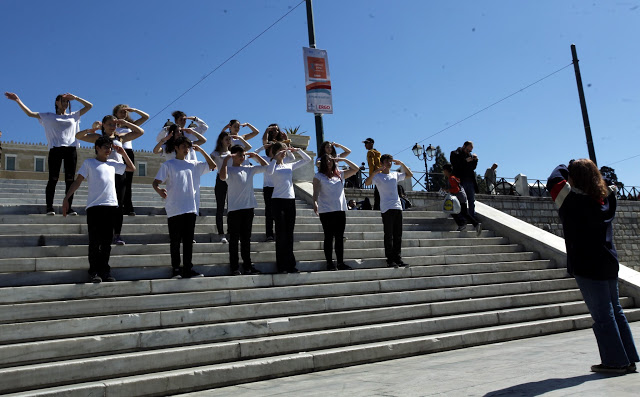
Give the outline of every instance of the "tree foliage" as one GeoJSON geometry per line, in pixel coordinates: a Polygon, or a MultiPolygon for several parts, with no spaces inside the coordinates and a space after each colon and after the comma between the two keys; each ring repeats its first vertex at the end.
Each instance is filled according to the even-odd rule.
{"type": "Polygon", "coordinates": [[[436,146],[434,158],[435,162],[431,167],[429,172],[431,181],[429,188],[429,191],[437,191],[446,186],[445,179],[443,173],[443,166],[448,163],[448,161],[440,146],[436,146]]]}
{"type": "Polygon", "coordinates": [[[620,189],[624,187],[623,183],[619,181],[614,169],[610,167],[606,166],[601,166],[600,171],[608,186],[609,185],[614,185],[618,187],[620,189]]]}

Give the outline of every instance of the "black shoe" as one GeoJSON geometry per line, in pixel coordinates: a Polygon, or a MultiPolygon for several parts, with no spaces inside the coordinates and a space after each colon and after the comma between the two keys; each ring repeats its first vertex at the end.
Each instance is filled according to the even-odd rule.
{"type": "Polygon", "coordinates": [[[245,269],[244,274],[249,275],[258,275],[263,273],[257,269],[253,266],[251,266],[247,268],[245,266],[245,269]]]}
{"type": "Polygon", "coordinates": [[[337,269],[340,270],[353,270],[352,267],[349,266],[344,263],[340,263],[337,265],[337,269]]]}
{"type": "Polygon", "coordinates": [[[286,272],[291,273],[300,273],[300,271],[295,267],[294,267],[290,269],[286,272]]]}
{"type": "Polygon", "coordinates": [[[392,261],[387,261],[387,267],[389,267],[398,268],[399,266],[399,265],[392,261]]]}
{"type": "Polygon", "coordinates": [[[46,215],[55,215],[55,211],[53,207],[48,207],[46,210],[46,215]]]}
{"type": "Polygon", "coordinates": [[[403,267],[408,268],[410,265],[406,263],[401,260],[398,260],[394,262],[400,267],[403,267]]]}
{"type": "Polygon", "coordinates": [[[237,276],[242,274],[240,270],[235,270],[230,273],[234,276],[237,276]]]}
{"type": "Polygon", "coordinates": [[[94,275],[90,275],[90,281],[95,284],[101,283],[102,282],[102,278],[97,274],[92,274],[94,275]]]}
{"type": "Polygon", "coordinates": [[[180,268],[173,268],[172,271],[172,279],[182,279],[182,273],[180,268]]]}
{"type": "Polygon", "coordinates": [[[327,270],[330,271],[334,271],[338,269],[336,265],[332,260],[331,262],[327,262],[327,270]]]}
{"type": "Polygon", "coordinates": [[[626,372],[628,373],[632,373],[637,372],[636,362],[631,362],[626,368],[626,372]]]}
{"type": "Polygon", "coordinates": [[[117,280],[109,273],[107,273],[102,276],[102,279],[107,282],[114,282],[117,280]]]}
{"type": "Polygon", "coordinates": [[[591,371],[593,372],[611,374],[626,374],[628,366],[616,367],[606,365],[602,364],[597,364],[599,365],[595,365],[591,366],[591,371]]]}
{"type": "Polygon", "coordinates": [[[204,277],[204,275],[195,271],[192,269],[183,269],[182,276],[182,278],[189,278],[204,277]]]}
{"type": "Polygon", "coordinates": [[[68,216],[76,216],[79,214],[76,211],[70,208],[67,213],[68,216]]]}

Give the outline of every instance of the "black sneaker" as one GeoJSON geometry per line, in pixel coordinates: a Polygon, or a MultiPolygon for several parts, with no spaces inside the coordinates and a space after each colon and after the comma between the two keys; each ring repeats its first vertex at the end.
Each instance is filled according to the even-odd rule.
{"type": "Polygon", "coordinates": [[[240,270],[235,270],[230,273],[234,276],[237,276],[242,274],[240,270]]]}
{"type": "Polygon", "coordinates": [[[76,211],[70,208],[67,213],[68,216],[76,216],[79,214],[76,211]]]}
{"type": "Polygon", "coordinates": [[[268,242],[273,242],[275,241],[274,236],[267,236],[265,241],[268,242]]]}
{"type": "Polygon", "coordinates": [[[593,372],[611,374],[626,374],[628,366],[616,367],[606,365],[602,364],[597,364],[599,365],[595,365],[591,366],[591,371],[593,372]]]}
{"type": "Polygon", "coordinates": [[[333,261],[331,262],[327,262],[327,270],[332,271],[334,271],[338,269],[335,263],[333,261]]]}
{"type": "Polygon", "coordinates": [[[286,272],[290,273],[300,273],[300,272],[295,266],[293,267],[286,272]]]}
{"type": "Polygon", "coordinates": [[[102,278],[97,274],[92,274],[94,275],[90,275],[90,281],[95,284],[101,283],[102,282],[102,278]]]}
{"type": "Polygon", "coordinates": [[[182,279],[182,273],[180,268],[173,268],[172,271],[172,279],[182,279]]]}
{"type": "Polygon", "coordinates": [[[117,280],[109,273],[106,274],[102,276],[102,278],[104,281],[109,282],[114,282],[117,280]]]}
{"type": "Polygon", "coordinates": [[[53,207],[48,207],[46,210],[46,215],[55,215],[55,209],[54,211],[53,207]]]}
{"type": "Polygon", "coordinates": [[[392,261],[387,261],[387,267],[389,267],[398,268],[399,266],[399,265],[392,261]]]}
{"type": "Polygon", "coordinates": [[[189,278],[204,277],[204,275],[195,271],[192,269],[184,269],[182,275],[183,278],[189,278]]]}
{"type": "Polygon", "coordinates": [[[244,274],[249,275],[258,275],[263,273],[257,269],[253,266],[249,266],[251,267],[245,268],[244,274]]]}
{"type": "Polygon", "coordinates": [[[340,263],[337,265],[337,269],[340,270],[352,270],[352,267],[349,266],[344,263],[340,263]]]}
{"type": "Polygon", "coordinates": [[[627,373],[633,373],[637,371],[636,363],[634,361],[627,366],[627,373]]]}
{"type": "Polygon", "coordinates": [[[408,268],[410,265],[406,263],[401,260],[398,260],[394,262],[400,267],[403,267],[408,268]]]}

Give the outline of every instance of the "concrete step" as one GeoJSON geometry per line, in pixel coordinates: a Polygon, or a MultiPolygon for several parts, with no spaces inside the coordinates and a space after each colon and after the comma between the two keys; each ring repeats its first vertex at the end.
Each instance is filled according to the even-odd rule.
{"type": "MultiPolygon", "coordinates": [[[[591,319],[578,308],[581,302],[574,305],[547,305],[525,309],[508,309],[485,311],[481,315],[467,314],[334,329],[322,332],[307,332],[199,345],[111,355],[104,357],[69,360],[1,369],[0,373],[5,380],[0,387],[0,391],[9,392],[71,383],[104,380],[103,388],[114,382],[113,377],[130,376],[119,381],[120,389],[105,391],[111,395],[151,395],[170,392],[195,390],[194,381],[203,379],[195,373],[207,373],[208,381],[197,386],[209,388],[229,383],[229,379],[238,379],[239,383],[252,379],[257,374],[264,376],[262,372],[248,369],[252,359],[267,361],[273,371],[269,376],[308,372],[311,368],[319,370],[375,360],[394,358],[425,351],[416,341],[433,348],[434,342],[438,344],[438,350],[449,349],[553,332],[586,327],[591,319]],[[295,361],[295,369],[274,365],[277,358],[288,354],[295,355],[285,362],[295,361]],[[233,365],[222,374],[211,373],[210,366],[226,362],[233,365]],[[245,373],[243,378],[228,373],[235,371],[245,373]],[[563,316],[563,309],[572,314],[563,316]],[[308,362],[303,366],[300,360],[308,362]]],[[[640,318],[640,309],[632,309],[627,311],[631,319],[640,318]]],[[[272,323],[271,327],[278,327],[279,323],[272,323]]],[[[87,384],[79,386],[86,391],[87,384]]]]}

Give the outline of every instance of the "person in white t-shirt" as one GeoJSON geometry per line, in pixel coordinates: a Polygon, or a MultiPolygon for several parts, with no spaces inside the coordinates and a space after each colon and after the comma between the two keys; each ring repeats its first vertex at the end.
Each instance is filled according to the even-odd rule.
{"type": "Polygon", "coordinates": [[[391,154],[383,154],[380,159],[380,167],[370,173],[364,183],[368,186],[375,184],[379,192],[380,198],[380,208],[383,222],[384,234],[384,244],[387,266],[396,268],[400,266],[408,267],[409,265],[403,262],[401,258],[402,230],[402,205],[398,193],[398,182],[407,178],[411,178],[413,174],[409,168],[399,160],[394,160],[391,154]],[[401,165],[403,172],[391,171],[392,164],[401,165]]]}
{"type": "MultiPolygon", "coordinates": [[[[196,143],[200,138],[190,132],[194,131],[203,136],[208,129],[208,125],[202,120],[195,116],[187,116],[185,112],[178,110],[171,113],[174,118],[174,121],[182,131],[183,130],[187,133],[184,135],[191,139],[194,145],[200,145],[202,144],[196,143]],[[187,129],[185,128],[187,120],[192,120],[194,127],[187,129]]],[[[156,140],[158,142],[169,134],[169,126],[165,125],[157,135],[156,140]]]]}
{"type": "Polygon", "coordinates": [[[250,246],[254,209],[257,205],[253,187],[253,178],[256,173],[265,173],[268,163],[256,153],[247,153],[247,157],[259,162],[260,166],[246,165],[245,160],[245,149],[239,145],[235,145],[230,148],[230,154],[225,157],[219,170],[219,178],[228,184],[228,199],[227,228],[229,236],[230,269],[233,275],[248,274],[262,274],[253,266],[250,255],[250,246]],[[241,245],[241,254],[243,261],[243,272],[240,271],[238,253],[238,244],[239,240],[241,245]]]}
{"type": "Polygon", "coordinates": [[[178,124],[173,124],[167,128],[167,135],[160,139],[152,151],[157,154],[162,154],[165,158],[166,161],[177,157],[175,147],[176,149],[175,140],[181,136],[184,136],[191,140],[193,145],[186,157],[187,160],[192,160],[197,161],[196,151],[193,147],[204,145],[207,141],[205,137],[193,129],[180,127],[178,124]]]}
{"type": "Polygon", "coordinates": [[[276,264],[279,273],[298,273],[299,271],[296,267],[296,260],[293,251],[293,238],[296,218],[295,197],[292,178],[294,170],[303,166],[312,160],[303,150],[291,147],[286,147],[282,142],[276,142],[271,149],[274,157],[266,171],[271,177],[274,187],[272,198],[273,217],[275,222],[276,242],[276,264]],[[284,159],[287,151],[299,153],[302,159],[291,163],[285,163],[284,159]]]}
{"type": "Polygon", "coordinates": [[[343,258],[344,244],[344,233],[346,225],[346,212],[348,208],[344,192],[344,180],[357,173],[359,168],[356,164],[344,158],[334,157],[329,154],[325,154],[319,158],[318,173],[314,175],[313,185],[314,212],[319,215],[324,230],[324,252],[328,270],[351,270],[350,266],[346,265],[343,258]],[[336,164],[341,161],[346,163],[350,168],[346,171],[340,170],[336,164]],[[333,242],[334,238],[337,264],[332,261],[333,242]]]}
{"type": "Polygon", "coordinates": [[[161,197],[166,199],[165,206],[169,229],[172,278],[177,279],[204,276],[193,269],[192,254],[196,217],[198,213],[198,201],[201,176],[215,169],[216,165],[207,153],[200,146],[194,146],[189,138],[183,136],[176,139],[175,144],[176,158],[167,161],[162,164],[153,182],[152,186],[161,197]],[[192,148],[203,155],[206,162],[185,159],[192,148]],[[181,242],[183,250],[183,265],[181,271],[180,264],[180,246],[181,242]],[[166,189],[158,187],[162,182],[166,183],[166,189]]]}
{"type": "MultiPolygon", "coordinates": [[[[106,136],[110,138],[114,147],[117,146],[124,148],[124,144],[138,138],[144,134],[144,130],[140,127],[126,120],[118,119],[112,115],[106,115],[101,122],[97,121],[93,123],[92,128],[80,131],[76,135],[77,139],[88,142],[93,143],[101,136],[106,136]],[[131,132],[120,133],[116,132],[118,128],[124,128],[131,132]],[[95,132],[99,129],[101,133],[95,132]]],[[[126,188],[126,175],[115,175],[115,185],[119,209],[119,214],[115,220],[113,234],[113,243],[117,245],[125,245],[125,241],[121,237],[124,209],[124,196],[126,188]]],[[[108,158],[118,162],[123,162],[122,156],[113,150],[108,158]]]]}
{"type": "MultiPolygon", "coordinates": [[[[142,126],[149,118],[148,114],[138,109],[129,106],[125,104],[119,104],[114,107],[112,114],[119,119],[123,119],[138,126],[142,126]],[[133,120],[130,114],[135,113],[140,116],[137,120],[133,120]]],[[[136,216],[132,201],[132,190],[133,172],[125,172],[125,186],[124,195],[123,212],[131,216],[136,216]]],[[[135,155],[133,150],[132,141],[127,141],[122,143],[125,151],[133,163],[135,164],[135,155]]],[[[118,127],[116,130],[117,133],[122,134],[132,132],[131,129],[123,127],[118,127]]]]}
{"type": "Polygon", "coordinates": [[[238,145],[243,144],[238,139],[238,137],[242,137],[246,142],[259,134],[259,130],[249,123],[240,123],[239,120],[233,119],[224,127],[221,132],[229,132],[232,138],[232,145],[238,145]],[[249,127],[252,132],[246,134],[240,135],[239,132],[241,127],[249,127]]]}
{"type": "MultiPolygon", "coordinates": [[[[49,178],[46,188],[46,215],[55,215],[53,204],[55,188],[59,178],[61,165],[64,161],[65,183],[65,193],[69,191],[71,185],[74,181],[77,163],[77,154],[76,149],[79,145],[75,138],[75,134],[79,131],[80,118],[94,106],[89,102],[70,93],[58,95],[55,100],[55,113],[41,112],[33,112],[25,105],[15,93],[5,92],[7,98],[16,102],[28,117],[38,118],[44,128],[49,150],[48,159],[49,178]],[[71,112],[70,100],[75,100],[81,103],[84,107],[77,111],[71,112]]],[[[69,209],[68,215],[78,215],[73,209],[69,209]]],[[[73,200],[72,195],[69,200],[70,205],[73,200]]]]}
{"type": "MultiPolygon", "coordinates": [[[[220,179],[220,175],[218,172],[214,189],[216,201],[216,227],[221,243],[226,244],[228,241],[224,232],[224,216],[225,202],[227,198],[227,193],[228,187],[226,181],[220,179]]],[[[214,151],[210,154],[217,166],[218,170],[220,170],[224,159],[230,154],[229,149],[234,145],[233,141],[234,139],[229,132],[221,132],[217,139],[214,151]]],[[[244,148],[245,151],[250,150],[252,146],[241,136],[236,136],[237,143],[244,148]]]]}
{"type": "Polygon", "coordinates": [[[72,184],[63,201],[63,216],[67,215],[70,208],[70,198],[86,178],[88,185],[88,191],[86,212],[89,238],[89,273],[90,279],[94,284],[103,281],[112,282],[116,279],[111,275],[109,262],[111,247],[113,224],[118,212],[118,204],[115,187],[115,174],[122,175],[126,170],[134,171],[135,167],[124,150],[121,146],[112,146],[112,139],[106,136],[102,136],[95,140],[96,159],[86,159],[78,172],[78,176],[72,184]],[[122,156],[124,162],[118,162],[108,158],[113,149],[122,156]]]}

